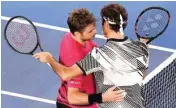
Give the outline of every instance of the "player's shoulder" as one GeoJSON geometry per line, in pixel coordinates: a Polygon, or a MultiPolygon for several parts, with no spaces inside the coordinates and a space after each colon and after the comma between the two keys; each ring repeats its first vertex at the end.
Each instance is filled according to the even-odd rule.
{"type": "Polygon", "coordinates": [[[70,33],[66,33],[62,38],[61,43],[59,43],[60,52],[65,53],[65,52],[70,53],[71,48],[72,50],[71,46],[72,48],[71,41],[71,33],[69,32],[70,33]],[[66,49],[67,49],[67,50],[66,51],[66,49]]]}
{"type": "Polygon", "coordinates": [[[140,47],[142,47],[146,49],[148,48],[148,45],[144,42],[137,39],[138,40],[130,39],[132,38],[128,39],[128,41],[127,41],[123,44],[127,44],[134,45],[140,47]]]}
{"type": "Polygon", "coordinates": [[[62,47],[67,46],[71,43],[72,39],[70,38],[72,38],[72,34],[69,32],[65,34],[62,38],[60,45],[62,47]]]}
{"type": "Polygon", "coordinates": [[[71,38],[72,34],[69,32],[67,33],[65,33],[63,37],[62,36],[62,40],[61,43],[66,42],[71,38]]]}
{"type": "Polygon", "coordinates": [[[141,47],[145,49],[148,49],[148,45],[145,43],[139,40],[136,40],[135,43],[141,47]]]}
{"type": "Polygon", "coordinates": [[[136,40],[134,41],[135,43],[138,47],[139,48],[143,51],[144,54],[148,56],[149,54],[149,49],[147,44],[139,40],[136,40]]]}

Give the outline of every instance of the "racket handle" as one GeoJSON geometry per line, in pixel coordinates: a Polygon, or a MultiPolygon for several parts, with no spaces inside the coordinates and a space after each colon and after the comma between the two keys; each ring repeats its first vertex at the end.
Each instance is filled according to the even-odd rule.
{"type": "Polygon", "coordinates": [[[46,64],[50,67],[52,66],[48,63],[46,64]]]}

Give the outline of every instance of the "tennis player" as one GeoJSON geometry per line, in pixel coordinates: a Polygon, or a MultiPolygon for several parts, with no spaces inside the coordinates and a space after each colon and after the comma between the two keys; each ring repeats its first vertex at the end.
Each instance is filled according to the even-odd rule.
{"type": "MultiPolygon", "coordinates": [[[[55,72],[64,80],[68,80],[74,77],[82,74],[87,75],[91,74],[91,73],[95,72],[95,79],[104,84],[100,88],[100,92],[104,92],[109,88],[115,85],[117,90],[120,89],[124,89],[127,93],[127,94],[124,100],[119,102],[108,102],[100,104],[99,103],[100,107],[107,108],[143,108],[141,93],[141,85],[144,74],[148,65],[148,57],[149,55],[147,46],[144,42],[138,41],[134,41],[123,34],[123,29],[125,29],[127,24],[127,18],[128,20],[127,12],[125,8],[118,4],[110,4],[103,7],[101,11],[102,22],[102,26],[104,35],[107,39],[107,42],[102,46],[98,48],[94,48],[87,56],[80,61],[70,67],[67,67],[57,63],[49,52],[43,52],[35,54],[34,57],[45,63],[49,63],[55,72]]],[[[101,95],[96,95],[92,94],[94,95],[89,95],[89,103],[94,103],[95,99],[101,101],[101,95]]],[[[102,84],[97,84],[100,85],[102,84]]]]}
{"type": "MultiPolygon", "coordinates": [[[[61,42],[60,48],[60,52],[59,61],[62,64],[66,66],[71,66],[86,56],[96,45],[92,40],[94,37],[96,33],[96,21],[94,15],[84,8],[79,8],[81,9],[76,9],[71,12],[68,17],[67,21],[68,27],[69,25],[70,32],[65,34],[61,42]]],[[[123,99],[124,98],[122,90],[117,91],[119,92],[113,91],[113,87],[106,91],[108,92],[96,94],[96,90],[95,79],[93,74],[90,74],[86,76],[80,75],[71,79],[72,80],[66,81],[62,80],[61,86],[60,87],[58,91],[57,102],[57,108],[97,108],[97,102],[99,102],[95,100],[94,103],[89,103],[88,98],[90,94],[99,95],[103,96],[101,97],[103,102],[108,102],[119,101],[123,99]]],[[[72,71],[69,72],[72,73],[72,71]]]]}

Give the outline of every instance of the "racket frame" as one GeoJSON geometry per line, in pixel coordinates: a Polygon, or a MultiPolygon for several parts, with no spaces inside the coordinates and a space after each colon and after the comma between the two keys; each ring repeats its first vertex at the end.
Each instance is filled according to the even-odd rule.
{"type": "Polygon", "coordinates": [[[149,7],[145,9],[139,14],[135,23],[135,32],[137,36],[138,39],[142,38],[144,39],[148,39],[150,40],[146,43],[148,44],[153,40],[157,38],[159,36],[164,33],[164,32],[168,26],[170,21],[170,15],[169,11],[164,8],[155,6],[151,6],[153,7],[149,7]],[[168,21],[165,27],[160,33],[155,36],[149,37],[140,36],[137,32],[137,26],[138,22],[143,14],[147,11],[151,10],[152,9],[158,9],[164,11],[168,14],[168,21]]]}
{"type": "Polygon", "coordinates": [[[33,23],[31,22],[33,21],[31,21],[27,18],[23,16],[15,16],[11,18],[7,23],[4,30],[4,35],[5,39],[10,47],[15,51],[22,54],[26,54],[33,55],[33,52],[37,49],[38,45],[41,51],[42,52],[43,52],[43,48],[42,50],[41,46],[38,33],[37,30],[37,29],[33,23]],[[37,43],[33,50],[29,52],[26,53],[22,52],[19,51],[14,48],[10,43],[7,38],[7,33],[6,35],[7,29],[8,27],[11,22],[13,22],[14,19],[19,19],[17,18],[22,18],[23,19],[32,25],[32,26],[35,31],[37,39],[37,43]]]}

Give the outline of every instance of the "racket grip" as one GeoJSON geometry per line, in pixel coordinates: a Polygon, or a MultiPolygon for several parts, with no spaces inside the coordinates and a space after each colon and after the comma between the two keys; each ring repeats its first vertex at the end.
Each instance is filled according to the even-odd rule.
{"type": "Polygon", "coordinates": [[[52,66],[48,63],[46,64],[50,67],[52,66]]]}

